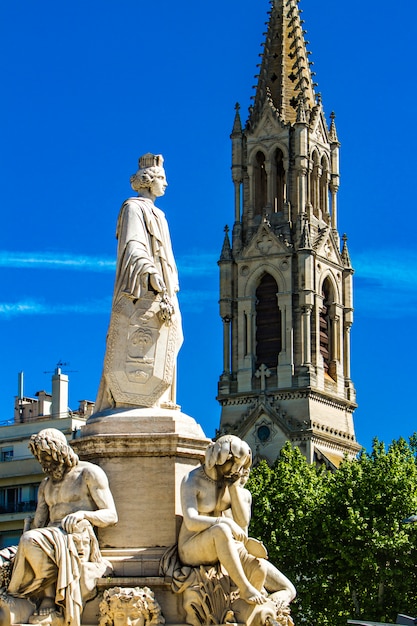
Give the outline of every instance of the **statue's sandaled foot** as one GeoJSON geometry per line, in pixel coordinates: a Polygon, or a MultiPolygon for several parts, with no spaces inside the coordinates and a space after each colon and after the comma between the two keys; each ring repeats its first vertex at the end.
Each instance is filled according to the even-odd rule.
{"type": "Polygon", "coordinates": [[[32,615],[29,619],[29,623],[32,624],[55,625],[53,626],[60,624],[63,620],[62,614],[56,605],[53,598],[48,597],[43,599],[39,607],[32,615]]]}
{"type": "Polygon", "coordinates": [[[42,615],[44,616],[49,614],[57,610],[57,607],[54,601],[54,597],[49,596],[45,596],[41,601],[39,606],[35,612],[34,611],[33,615],[38,616],[42,615]]]}
{"type": "Polygon", "coordinates": [[[253,604],[257,605],[265,603],[267,599],[263,593],[259,591],[254,587],[250,585],[244,591],[240,590],[240,598],[249,603],[249,604],[253,604]]]}
{"type": "Polygon", "coordinates": [[[29,619],[29,624],[33,624],[45,626],[60,626],[64,624],[64,620],[63,616],[61,612],[56,610],[51,610],[47,613],[46,610],[42,610],[42,613],[39,611],[33,614],[29,619]]]}

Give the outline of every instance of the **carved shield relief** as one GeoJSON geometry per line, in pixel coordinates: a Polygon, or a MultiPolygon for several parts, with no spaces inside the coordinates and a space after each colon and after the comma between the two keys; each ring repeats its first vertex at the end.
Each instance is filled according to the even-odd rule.
{"type": "Polygon", "coordinates": [[[109,389],[117,406],[153,406],[172,383],[177,350],[178,319],[175,314],[169,324],[162,321],[158,315],[160,308],[160,296],[149,296],[135,301],[123,295],[114,306],[109,332],[104,368],[109,389]]]}

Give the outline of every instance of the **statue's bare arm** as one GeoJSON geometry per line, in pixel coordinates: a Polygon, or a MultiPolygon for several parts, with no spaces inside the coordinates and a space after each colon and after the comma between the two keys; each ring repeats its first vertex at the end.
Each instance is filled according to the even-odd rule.
{"type": "Polygon", "coordinates": [[[240,527],[247,531],[251,517],[251,496],[250,492],[239,484],[240,481],[236,481],[229,485],[229,491],[231,503],[231,510],[233,519],[235,520],[240,527]]]}
{"type": "Polygon", "coordinates": [[[32,525],[33,528],[41,528],[47,526],[49,519],[49,508],[45,500],[44,492],[45,488],[45,481],[42,481],[39,487],[38,493],[38,497],[36,510],[32,525]]]}
{"type": "Polygon", "coordinates": [[[101,468],[89,463],[83,469],[83,478],[91,499],[97,508],[94,510],[80,510],[65,516],[61,524],[64,529],[68,532],[74,532],[76,526],[78,522],[84,519],[88,520],[92,525],[100,527],[105,527],[116,523],[118,519],[112,495],[109,488],[107,477],[101,468]]]}

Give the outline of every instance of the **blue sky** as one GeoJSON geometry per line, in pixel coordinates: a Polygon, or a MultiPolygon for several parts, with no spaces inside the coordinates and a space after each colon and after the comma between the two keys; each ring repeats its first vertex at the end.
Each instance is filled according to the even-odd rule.
{"type": "MultiPolygon", "coordinates": [[[[95,399],[100,376],[112,296],[116,242],[114,235],[119,206],[131,193],[129,181],[140,155],[148,151],[164,154],[169,187],[158,205],[166,212],[179,268],[185,341],[180,353],[178,400],[184,411],[199,420],[208,436],[213,436],[220,414],[215,395],[222,364],[217,265],[225,225],[233,220],[233,189],[230,177],[230,136],[236,100],[245,119],[253,89],[269,5],[266,0],[213,0],[209,3],[160,0],[156,3],[127,0],[38,0],[3,0],[0,5],[1,96],[0,199],[2,226],[0,233],[0,420],[12,419],[18,371],[25,371],[25,394],[51,388],[51,372],[59,360],[68,363],[71,408],[77,408],[79,399],[95,399]]],[[[416,203],[413,191],[416,177],[415,44],[417,37],[417,2],[405,0],[397,10],[386,0],[335,2],[331,0],[301,0],[301,6],[326,116],[334,109],[341,148],[341,185],[339,193],[339,232],[347,232],[355,279],[355,321],[352,331],[352,377],[357,388],[359,408],[354,415],[358,442],[369,448],[374,435],[386,441],[417,431],[415,388],[417,297],[416,203]]]]}

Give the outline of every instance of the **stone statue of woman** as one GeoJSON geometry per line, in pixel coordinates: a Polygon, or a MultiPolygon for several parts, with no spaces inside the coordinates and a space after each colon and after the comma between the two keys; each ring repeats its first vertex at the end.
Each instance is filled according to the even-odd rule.
{"type": "Polygon", "coordinates": [[[154,202],[157,197],[164,195],[167,184],[162,155],[147,154],[139,158],[139,169],[131,178],[131,186],[139,195],[126,200],[122,205],[118,220],[116,234],[118,245],[116,275],[111,317],[102,377],[96,403],[96,413],[119,407],[159,407],[172,408],[176,407],[175,388],[176,357],[182,342],[181,320],[177,297],[178,288],[178,275],[172,249],[168,225],[163,212],[155,206],[154,202]]]}

